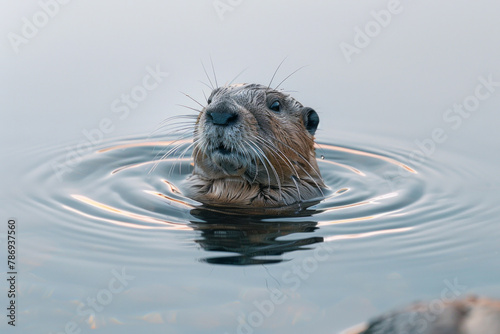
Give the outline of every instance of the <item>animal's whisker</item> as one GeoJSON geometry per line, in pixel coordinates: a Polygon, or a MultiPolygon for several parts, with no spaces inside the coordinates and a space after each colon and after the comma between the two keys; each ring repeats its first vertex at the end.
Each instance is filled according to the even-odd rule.
{"type": "MultiPolygon", "coordinates": [[[[192,128],[192,124],[177,124],[168,127],[168,131],[164,133],[163,134],[164,137],[168,137],[173,134],[177,133],[184,130],[191,130],[192,128]]],[[[163,126],[154,131],[154,133],[158,132],[162,133],[160,132],[166,128],[167,128],[167,126],[163,126]]],[[[151,133],[150,137],[154,134],[152,133],[151,133]]]]}
{"type": "Polygon", "coordinates": [[[292,175],[291,178],[295,184],[299,200],[302,200],[302,197],[300,191],[299,186],[297,182],[297,179],[295,175],[292,175]]]}
{"type": "Polygon", "coordinates": [[[178,104],[176,105],[182,107],[198,112],[199,113],[203,111],[192,107],[180,104],[178,104]]]}
{"type": "Polygon", "coordinates": [[[269,190],[270,188],[271,181],[269,171],[267,167],[261,157],[261,154],[252,146],[253,142],[245,140],[242,142],[246,143],[249,148],[254,152],[256,157],[260,160],[266,172],[267,175],[269,190]]]}
{"type": "MultiPolygon", "coordinates": [[[[270,153],[278,157],[289,166],[291,170],[293,170],[296,177],[300,180],[300,177],[292,162],[286,156],[279,148],[275,146],[268,140],[260,136],[255,138],[264,145],[271,150],[270,153]],[[277,154],[271,151],[276,149],[277,154]]],[[[307,171],[307,170],[298,163],[297,162],[297,166],[307,175],[309,179],[313,181],[317,189],[321,192],[322,196],[325,196],[320,186],[316,181],[307,171]]],[[[296,154],[300,156],[300,154],[295,150],[294,150],[296,154]]],[[[310,167],[315,171],[317,171],[312,167],[309,162],[310,167]]]]}
{"type": "Polygon", "coordinates": [[[206,107],[203,105],[195,99],[188,94],[183,92],[180,92],[184,95],[196,103],[202,107],[202,109],[206,107]]]}
{"type": "Polygon", "coordinates": [[[160,155],[164,150],[157,154],[153,160],[154,161],[156,161],[149,173],[153,172],[156,167],[160,162],[164,160],[179,148],[187,144],[185,143],[180,143],[171,148],[158,159],[155,158],[160,155]]]}
{"type": "Polygon", "coordinates": [[[280,155],[278,155],[281,159],[286,164],[291,168],[289,169],[295,173],[293,174],[292,175],[292,180],[293,180],[300,198],[300,191],[296,182],[295,177],[300,180],[300,178],[295,168],[291,162],[278,148],[270,146],[261,136],[260,138],[256,138],[261,140],[260,142],[266,147],[277,150],[278,153],[281,153],[281,157],[280,155]]]}
{"type": "MultiPolygon", "coordinates": [[[[192,129],[193,125],[192,122],[179,122],[174,124],[173,124],[169,131],[168,132],[163,134],[163,136],[168,137],[176,133],[181,132],[182,132],[179,137],[170,144],[174,144],[177,141],[186,137],[186,133],[190,133],[192,129]]],[[[150,137],[156,132],[157,132],[161,130],[169,124],[160,127],[153,131],[149,136],[150,137]]],[[[154,159],[165,150],[163,149],[158,153],[157,153],[154,159]]],[[[153,154],[156,149],[157,145],[156,144],[153,148],[153,154]]]]}
{"type": "Polygon", "coordinates": [[[203,63],[202,61],[201,64],[205,73],[206,76],[209,81],[212,91],[215,88],[209,76],[204,64],[203,63]]]}
{"type": "Polygon", "coordinates": [[[299,164],[297,164],[300,169],[307,175],[309,179],[311,179],[314,183],[316,187],[320,192],[323,198],[325,195],[321,187],[320,186],[312,176],[308,173],[306,169],[299,164]]]}
{"type": "Polygon", "coordinates": [[[254,183],[258,176],[258,171],[259,173],[258,166],[258,160],[253,158],[252,157],[249,153],[248,150],[248,143],[243,142],[238,144],[241,149],[244,153],[245,156],[248,161],[254,161],[255,165],[255,173],[253,178],[250,183],[254,183]]]}
{"type": "Polygon", "coordinates": [[[282,84],[290,77],[297,72],[307,66],[303,66],[294,71],[289,75],[282,80],[274,89],[277,90],[280,86],[282,84]]]}
{"type": "Polygon", "coordinates": [[[213,86],[211,86],[206,83],[202,81],[198,81],[201,83],[206,86],[210,89],[213,90],[214,89],[213,86]]]}
{"type": "Polygon", "coordinates": [[[229,86],[242,74],[248,69],[248,67],[246,68],[241,71],[229,82],[228,86],[229,86]]]}
{"type": "MultiPolygon", "coordinates": [[[[260,156],[266,160],[269,165],[269,166],[273,172],[274,175],[278,184],[278,187],[281,194],[281,182],[278,174],[276,170],[265,154],[262,150],[257,144],[250,140],[248,141],[253,144],[254,144],[256,150],[258,150],[261,154],[260,156]]],[[[270,178],[269,179],[269,190],[271,189],[271,185],[270,178]]]]}
{"type": "MultiPolygon", "coordinates": [[[[148,174],[151,174],[156,168],[161,161],[165,159],[173,153],[177,151],[178,149],[184,145],[186,145],[186,143],[182,142],[174,145],[174,143],[182,140],[189,137],[189,135],[183,135],[175,141],[171,143],[171,144],[175,146],[168,151],[159,159],[156,162],[150,170],[148,174]]],[[[160,153],[158,153],[153,160],[157,159],[156,158],[160,153]]]]}
{"type": "Polygon", "coordinates": [[[194,125],[196,122],[196,118],[194,117],[178,117],[183,120],[172,119],[163,121],[157,126],[157,129],[163,128],[169,126],[174,126],[180,124],[190,124],[194,125]],[[172,121],[176,120],[175,121],[175,122],[172,121]]]}
{"type": "Polygon", "coordinates": [[[261,141],[261,143],[265,145],[267,147],[272,150],[274,149],[275,150],[280,154],[278,155],[285,164],[287,164],[297,177],[299,177],[299,176],[295,168],[291,162],[281,150],[275,146],[273,146],[271,142],[265,139],[261,136],[257,137],[257,139],[261,141]]]}
{"type": "Polygon", "coordinates": [[[275,139],[277,142],[285,146],[296,154],[311,168],[320,179],[323,183],[324,182],[322,177],[318,169],[317,169],[311,164],[307,158],[306,158],[299,152],[289,145],[282,141],[278,139],[275,139]]]}
{"type": "Polygon", "coordinates": [[[211,56],[210,55],[210,60],[213,73],[216,86],[217,87],[218,87],[217,78],[214,67],[213,61],[211,56]]]}
{"type": "Polygon", "coordinates": [[[275,77],[275,76],[282,65],[287,58],[286,56],[280,63],[273,74],[273,75],[267,87],[268,87],[268,89],[270,88],[275,77]]]}
{"type": "Polygon", "coordinates": [[[181,171],[182,164],[181,166],[181,161],[186,153],[187,153],[187,151],[195,145],[195,142],[194,142],[192,143],[186,147],[182,153],[178,156],[177,160],[178,161],[173,163],[171,168],[170,173],[172,173],[173,169],[174,169],[177,162],[178,162],[179,166],[179,174],[181,174],[182,170],[181,171]]]}
{"type": "MultiPolygon", "coordinates": [[[[271,150],[269,151],[268,149],[268,153],[272,155],[272,156],[278,160],[283,160],[281,157],[271,150]]],[[[261,141],[257,136],[253,136],[264,148],[268,148],[266,144],[261,141]]],[[[281,173],[279,174],[281,175],[280,179],[281,181],[281,177],[285,178],[284,177],[285,172],[280,164],[279,166],[278,164],[281,173]]],[[[285,164],[287,163],[284,160],[285,164]]]]}
{"type": "MultiPolygon", "coordinates": [[[[150,134],[149,137],[159,129],[164,126],[168,125],[168,121],[169,122],[175,119],[185,119],[183,118],[189,119],[193,119],[195,122],[198,116],[199,115],[177,115],[179,116],[175,116],[169,117],[161,121],[157,126],[150,134]]],[[[192,122],[193,124],[195,123],[193,122],[192,122]]]]}

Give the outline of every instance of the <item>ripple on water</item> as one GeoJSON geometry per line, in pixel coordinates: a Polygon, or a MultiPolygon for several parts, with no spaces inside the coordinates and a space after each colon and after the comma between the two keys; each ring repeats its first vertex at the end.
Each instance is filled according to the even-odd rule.
{"type": "MultiPolygon", "coordinates": [[[[324,200],[293,217],[254,217],[243,215],[228,215],[221,212],[203,209],[199,203],[182,195],[183,180],[193,171],[188,139],[181,142],[164,141],[147,138],[137,138],[108,144],[88,154],[60,181],[48,163],[34,167],[30,175],[31,182],[36,182],[38,191],[32,193],[31,198],[40,206],[71,219],[53,219],[56,227],[82,247],[100,240],[112,248],[120,249],[122,255],[133,259],[136,254],[123,252],[123,242],[133,242],[146,248],[165,247],[164,240],[183,231],[198,231],[193,241],[206,251],[217,251],[217,255],[204,254],[202,261],[225,264],[251,264],[280,262],[284,253],[307,248],[310,244],[365,238],[392,238],[395,243],[405,241],[402,254],[420,256],[425,253],[442,251],[442,240],[435,239],[436,231],[443,228],[440,223],[449,222],[451,217],[474,213],[478,206],[453,203],[443,204],[457,188],[451,185],[436,191],[435,181],[446,173],[449,177],[450,170],[442,170],[426,164],[416,167],[402,163],[403,152],[379,153],[355,147],[338,146],[322,143],[317,145],[318,162],[321,173],[329,190],[324,200]],[[158,162],[159,158],[179,143],[183,144],[169,158],[158,162]],[[426,224],[426,230],[417,228],[426,224]]],[[[44,153],[49,160],[66,153],[56,149],[44,153]]],[[[447,245],[450,250],[458,245],[447,245]]]]}

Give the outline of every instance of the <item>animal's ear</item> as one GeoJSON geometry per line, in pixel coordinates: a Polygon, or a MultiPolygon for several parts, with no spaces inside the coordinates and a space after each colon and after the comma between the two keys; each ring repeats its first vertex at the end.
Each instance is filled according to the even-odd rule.
{"type": "Polygon", "coordinates": [[[319,122],[319,117],[317,113],[316,113],[314,109],[307,107],[306,107],[302,109],[302,115],[304,124],[308,132],[312,135],[314,135],[317,129],[319,122]]]}

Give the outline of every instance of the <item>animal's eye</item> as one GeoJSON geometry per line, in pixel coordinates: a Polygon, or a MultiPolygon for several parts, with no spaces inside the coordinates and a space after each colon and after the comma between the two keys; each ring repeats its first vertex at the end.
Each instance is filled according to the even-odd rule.
{"type": "Polygon", "coordinates": [[[211,96],[209,99],[208,97],[207,104],[211,104],[212,100],[211,96]]]}
{"type": "Polygon", "coordinates": [[[272,110],[276,112],[279,112],[280,110],[280,102],[278,100],[274,100],[276,101],[272,102],[270,106],[268,107],[272,110]]]}

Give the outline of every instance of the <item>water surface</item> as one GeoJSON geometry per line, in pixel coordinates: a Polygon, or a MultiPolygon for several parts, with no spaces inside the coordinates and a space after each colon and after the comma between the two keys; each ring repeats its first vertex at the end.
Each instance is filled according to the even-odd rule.
{"type": "MultiPolygon", "coordinates": [[[[498,7],[487,0],[471,2],[401,2],[404,10],[348,63],[339,48],[341,42],[353,43],[354,29],[372,20],[371,11],[387,8],[387,2],[272,3],[242,2],[221,19],[210,2],[194,5],[182,1],[154,2],[109,1],[98,6],[85,2],[70,2],[16,54],[6,38],[2,44],[0,94],[2,100],[0,190],[0,211],[4,220],[14,216],[19,222],[18,328],[21,333],[60,333],[73,326],[83,333],[335,333],[389,309],[416,300],[437,300],[451,286],[457,298],[472,292],[500,298],[498,260],[500,180],[498,176],[499,156],[500,90],[496,90],[459,124],[445,120],[446,111],[475,93],[481,77],[500,81],[498,7]],[[275,79],[276,85],[301,66],[309,65],[287,79],[282,86],[303,104],[315,108],[321,119],[317,135],[317,159],[328,190],[326,199],[291,217],[261,217],[228,214],[204,208],[182,195],[184,178],[191,172],[190,151],[180,152],[152,168],[172,139],[159,132],[150,135],[163,119],[190,112],[179,104],[199,108],[184,92],[201,102],[209,91],[201,59],[213,80],[210,57],[221,85],[248,68],[236,81],[267,84],[281,61],[286,58],[275,79]],[[166,73],[136,106],[117,110],[115,102],[141,86],[146,75],[157,68],[166,73]],[[436,129],[444,131],[445,141],[428,144],[436,129]]],[[[10,32],[21,33],[23,17],[32,18],[39,5],[19,3],[0,13],[4,37],[10,32]]],[[[11,330],[2,320],[0,332],[11,330]]]]}

